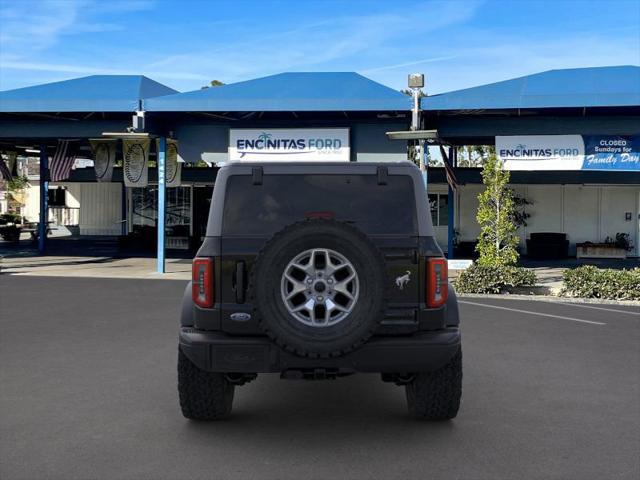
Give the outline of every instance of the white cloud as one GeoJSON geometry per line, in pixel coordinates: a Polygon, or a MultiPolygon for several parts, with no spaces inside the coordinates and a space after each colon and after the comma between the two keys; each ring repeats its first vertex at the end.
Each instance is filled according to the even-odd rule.
{"type": "MultiPolygon", "coordinates": [[[[12,61],[3,62],[2,67],[7,69],[67,73],[74,73],[88,75],[137,75],[141,74],[140,70],[120,68],[95,67],[83,65],[73,65],[48,63],[12,61]]],[[[208,79],[208,76],[185,72],[178,72],[160,71],[147,71],[144,73],[155,77],[162,76],[168,78],[184,80],[195,80],[200,81],[208,79]]]]}
{"type": "Polygon", "coordinates": [[[397,64],[387,65],[379,67],[363,70],[359,71],[364,74],[368,74],[381,71],[390,70],[394,70],[408,67],[413,66],[421,65],[426,63],[430,63],[451,60],[459,57],[456,55],[447,55],[449,56],[444,56],[428,58],[419,60],[413,61],[397,64]]]}
{"type": "Polygon", "coordinates": [[[120,30],[124,27],[118,24],[95,19],[104,17],[108,13],[121,13],[151,8],[153,3],[145,1],[109,1],[87,0],[43,0],[38,2],[26,1],[10,3],[2,3],[0,9],[0,21],[2,25],[0,32],[0,60],[4,57],[18,57],[27,58],[56,45],[61,37],[91,33],[120,30]]]}

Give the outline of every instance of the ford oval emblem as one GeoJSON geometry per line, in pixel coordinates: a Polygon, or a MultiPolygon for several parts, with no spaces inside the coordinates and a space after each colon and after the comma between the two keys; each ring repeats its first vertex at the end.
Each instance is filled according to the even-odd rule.
{"type": "Polygon", "coordinates": [[[230,319],[234,321],[243,322],[249,321],[251,319],[251,315],[249,313],[243,312],[237,312],[230,315],[230,319]]]}

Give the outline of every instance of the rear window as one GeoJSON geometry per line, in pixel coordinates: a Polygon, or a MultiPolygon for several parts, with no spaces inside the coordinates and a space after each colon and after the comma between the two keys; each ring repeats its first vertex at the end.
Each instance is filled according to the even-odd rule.
{"type": "Polygon", "coordinates": [[[387,185],[379,185],[375,175],[264,175],[262,185],[252,185],[252,176],[234,175],[228,179],[224,209],[223,226],[223,235],[270,235],[297,221],[315,217],[325,218],[329,217],[356,225],[366,234],[417,234],[417,224],[412,177],[401,175],[387,177],[387,185]]]}

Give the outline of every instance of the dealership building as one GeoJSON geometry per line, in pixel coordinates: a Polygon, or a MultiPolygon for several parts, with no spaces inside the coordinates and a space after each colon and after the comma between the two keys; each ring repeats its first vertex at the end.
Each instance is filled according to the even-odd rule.
{"type": "MultiPolygon", "coordinates": [[[[407,141],[389,139],[387,133],[410,130],[412,98],[357,73],[286,73],[182,94],[143,76],[94,76],[0,92],[0,151],[19,155],[32,180],[22,214],[37,221],[43,203],[52,221],[75,235],[114,241],[124,249],[152,250],[158,243],[177,253],[196,249],[203,235],[211,194],[219,166],[230,161],[280,160],[319,161],[406,161],[409,153],[407,141]],[[48,195],[39,195],[49,177],[39,167],[57,154],[61,140],[72,140],[78,158],[95,159],[96,165],[79,160],[68,179],[47,183],[48,195]],[[165,169],[166,190],[158,183],[157,165],[165,169]]],[[[428,140],[440,145],[451,166],[448,184],[444,167],[428,167],[427,176],[431,213],[439,243],[451,257],[470,257],[479,228],[475,219],[478,195],[482,190],[480,168],[458,166],[461,146],[492,145],[511,171],[511,184],[522,205],[525,223],[519,230],[522,254],[534,253],[536,233],[554,233],[556,243],[568,243],[567,255],[576,255],[578,246],[587,242],[596,244],[625,233],[631,244],[628,256],[640,254],[640,66],[622,66],[551,71],[491,84],[422,98],[419,130],[432,132],[428,140]]]]}

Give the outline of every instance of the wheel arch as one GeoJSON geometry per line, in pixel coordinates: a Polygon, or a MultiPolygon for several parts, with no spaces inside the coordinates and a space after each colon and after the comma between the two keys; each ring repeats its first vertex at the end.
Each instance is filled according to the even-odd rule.
{"type": "Polygon", "coordinates": [[[186,327],[194,326],[194,306],[192,298],[192,283],[193,282],[189,281],[186,286],[183,295],[181,307],[180,324],[182,326],[188,326],[186,327]]]}
{"type": "Polygon", "coordinates": [[[447,314],[446,325],[449,326],[457,326],[460,324],[458,303],[457,299],[457,295],[454,286],[450,281],[448,284],[448,294],[446,306],[446,316],[447,314]]]}

